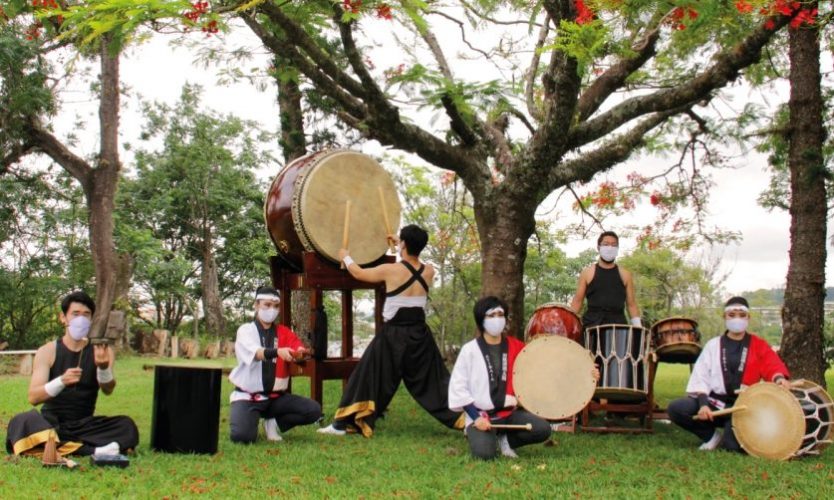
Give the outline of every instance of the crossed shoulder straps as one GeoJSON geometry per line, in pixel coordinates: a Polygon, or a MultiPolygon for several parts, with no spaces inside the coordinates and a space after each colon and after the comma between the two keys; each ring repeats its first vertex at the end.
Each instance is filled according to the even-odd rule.
{"type": "Polygon", "coordinates": [[[398,295],[410,287],[415,281],[420,283],[428,294],[429,289],[428,285],[422,276],[422,273],[426,266],[421,262],[420,268],[416,269],[409,263],[405,261],[400,261],[412,274],[408,280],[394,290],[386,293],[386,297],[390,297],[398,295]]]}

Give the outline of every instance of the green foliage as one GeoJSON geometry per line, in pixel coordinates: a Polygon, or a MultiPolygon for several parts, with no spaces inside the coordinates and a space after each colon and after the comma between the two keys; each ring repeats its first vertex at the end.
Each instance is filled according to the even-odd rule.
{"type": "Polygon", "coordinates": [[[156,326],[175,331],[187,310],[187,300],[200,297],[199,276],[208,254],[217,262],[221,298],[248,310],[251,306],[251,291],[268,279],[267,257],[272,253],[263,226],[263,185],[253,176],[256,170],[274,163],[274,159],[262,149],[271,136],[252,123],[230,116],[220,116],[202,107],[199,87],[186,86],[177,105],[173,107],[159,103],[145,105],[146,122],[142,140],[150,144],[161,139],[163,147],[158,150],[138,148],[136,154],[136,177],[125,179],[120,193],[118,239],[119,247],[131,253],[136,258],[136,279],[153,305],[164,311],[156,326]]]}
{"type": "Polygon", "coordinates": [[[85,289],[93,293],[92,279],[93,269],[87,242],[86,212],[83,197],[73,181],[64,174],[55,175],[47,171],[37,175],[20,174],[0,176],[0,341],[8,341],[10,348],[33,348],[60,332],[60,325],[56,322],[57,304],[62,296],[74,289],[85,289]]]}
{"type": "Polygon", "coordinates": [[[637,302],[641,310],[641,317],[644,325],[652,325],[655,321],[672,316],[685,316],[692,317],[700,323],[702,333],[708,337],[720,332],[715,323],[717,315],[704,312],[713,310],[719,301],[714,282],[714,266],[701,265],[690,263],[681,255],[668,248],[651,250],[638,249],[618,260],[624,267],[631,271],[634,277],[637,302]]]}

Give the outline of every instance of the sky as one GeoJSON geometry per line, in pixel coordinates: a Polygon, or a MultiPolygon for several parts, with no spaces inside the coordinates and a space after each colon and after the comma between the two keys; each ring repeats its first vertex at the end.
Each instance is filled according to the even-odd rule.
{"type": "MultiPolygon", "coordinates": [[[[758,205],[757,198],[770,180],[765,157],[756,153],[746,153],[734,162],[735,167],[712,172],[714,185],[710,193],[709,222],[725,230],[738,231],[742,237],[739,243],[714,248],[702,247],[691,253],[690,258],[720,260],[718,275],[724,275],[723,290],[728,296],[750,290],[784,286],[788,263],[789,231],[790,218],[786,212],[767,210],[758,205]]],[[[217,70],[194,64],[194,54],[184,47],[172,47],[166,39],[153,39],[139,47],[129,49],[121,61],[121,77],[131,96],[123,100],[121,137],[124,142],[135,142],[140,129],[141,119],[135,97],[140,94],[144,99],[175,103],[185,82],[198,83],[204,87],[204,105],[220,112],[229,113],[258,122],[264,129],[276,129],[278,111],[272,86],[261,92],[249,84],[217,85],[217,70]]],[[[91,141],[95,136],[95,104],[84,99],[85,88],[70,89],[68,96],[77,95],[56,123],[59,132],[73,130],[75,126],[72,110],[90,119],[91,141]]],[[[668,160],[642,157],[619,166],[594,180],[623,180],[628,173],[651,163],[660,169],[668,160]]],[[[646,199],[634,212],[618,219],[611,219],[613,228],[633,224],[647,224],[654,211],[646,199]]],[[[552,211],[553,200],[549,198],[540,208],[539,212],[566,222],[577,216],[570,208],[571,200],[564,200],[552,211]]],[[[586,241],[570,240],[564,250],[571,256],[595,246],[593,238],[586,241]]],[[[254,67],[265,68],[269,59],[263,54],[255,61],[239,61],[239,67],[245,72],[254,67]]],[[[834,257],[829,249],[826,272],[828,286],[834,286],[834,257]]],[[[624,237],[621,242],[621,256],[635,247],[634,238],[624,237]]],[[[256,40],[244,38],[233,41],[226,40],[227,44],[256,45],[256,40]]],[[[373,155],[382,152],[378,144],[368,144],[362,148],[373,155]]],[[[93,153],[98,145],[87,141],[84,154],[93,153]]],[[[276,164],[274,171],[263,172],[264,177],[271,178],[279,170],[276,164]]],[[[378,58],[393,57],[384,52],[378,58]]],[[[194,34],[196,41],[203,35],[194,34]]],[[[216,38],[207,43],[219,43],[216,38]]]]}

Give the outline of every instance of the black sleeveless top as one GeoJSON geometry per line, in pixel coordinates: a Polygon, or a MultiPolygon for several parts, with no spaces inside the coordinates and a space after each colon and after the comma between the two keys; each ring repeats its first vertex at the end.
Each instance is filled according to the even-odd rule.
{"type": "Polygon", "coordinates": [[[595,263],[594,277],[588,285],[586,294],[588,307],[582,319],[584,327],[588,327],[611,323],[622,324],[626,323],[624,308],[626,300],[626,289],[616,265],[610,269],[603,268],[595,263]]]}
{"type": "Polygon", "coordinates": [[[94,414],[99,388],[94,359],[93,346],[89,343],[79,352],[70,351],[59,338],[56,342],[56,349],[55,360],[49,372],[49,381],[64,374],[68,368],[79,367],[79,356],[81,360],[82,377],[77,385],[67,387],[55,397],[50,399],[44,403],[41,412],[47,420],[60,423],[79,420],[94,414]]]}

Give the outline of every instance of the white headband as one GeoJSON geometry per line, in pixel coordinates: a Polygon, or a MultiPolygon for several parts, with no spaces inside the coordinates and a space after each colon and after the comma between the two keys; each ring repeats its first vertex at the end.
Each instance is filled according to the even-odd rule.
{"type": "Polygon", "coordinates": [[[256,300],[273,300],[280,301],[280,295],[276,294],[269,294],[264,293],[256,295],[256,300]]]}
{"type": "Polygon", "coordinates": [[[738,310],[742,311],[747,312],[749,311],[748,307],[741,304],[734,303],[725,307],[724,312],[730,312],[728,311],[738,310]]]}
{"type": "Polygon", "coordinates": [[[496,306],[498,307],[495,307],[486,311],[485,316],[487,316],[490,314],[498,311],[505,312],[503,308],[500,306],[496,306]]]}

